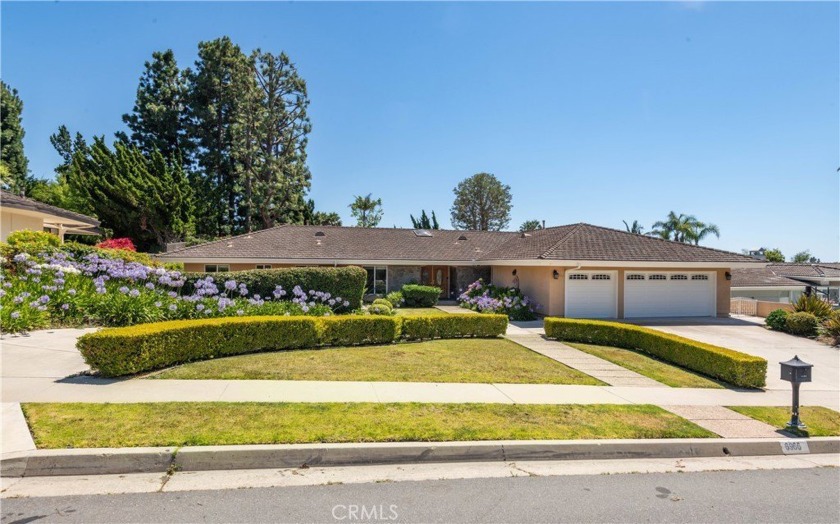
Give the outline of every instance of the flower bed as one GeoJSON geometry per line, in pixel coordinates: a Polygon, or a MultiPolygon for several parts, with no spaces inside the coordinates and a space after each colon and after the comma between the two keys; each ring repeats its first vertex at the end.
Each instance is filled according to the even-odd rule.
{"type": "Polygon", "coordinates": [[[189,293],[185,291],[185,277],[181,272],[103,256],[93,253],[77,256],[72,253],[59,251],[51,253],[40,253],[36,256],[23,252],[16,253],[0,273],[0,327],[5,332],[19,332],[49,326],[69,326],[89,324],[108,326],[125,326],[156,321],[235,316],[274,315],[298,316],[303,315],[323,316],[350,307],[348,299],[318,290],[306,290],[297,285],[288,289],[278,285],[268,294],[254,293],[244,284],[222,274],[200,278],[193,282],[189,293]]]}
{"type": "Polygon", "coordinates": [[[518,288],[506,288],[484,283],[482,278],[472,284],[457,298],[461,307],[483,313],[492,313],[505,314],[512,320],[531,320],[535,319],[534,305],[528,297],[524,296],[518,288]]]}

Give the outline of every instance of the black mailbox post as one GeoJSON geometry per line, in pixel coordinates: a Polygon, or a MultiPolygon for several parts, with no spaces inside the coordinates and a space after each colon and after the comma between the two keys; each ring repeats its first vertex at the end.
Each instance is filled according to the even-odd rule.
{"type": "Polygon", "coordinates": [[[796,357],[786,362],[780,362],[781,368],[781,379],[792,383],[793,392],[792,405],[792,419],[787,423],[787,427],[802,429],[807,427],[799,420],[799,392],[800,384],[806,382],[811,382],[813,365],[805,362],[796,357]]]}

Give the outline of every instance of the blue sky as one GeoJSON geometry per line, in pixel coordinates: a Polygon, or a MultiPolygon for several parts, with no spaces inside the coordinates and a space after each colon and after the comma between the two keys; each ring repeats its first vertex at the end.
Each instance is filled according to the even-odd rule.
{"type": "Polygon", "coordinates": [[[336,211],[350,224],[348,205],[354,194],[372,193],[384,202],[383,226],[410,226],[409,213],[433,209],[447,228],[453,188],[464,177],[482,171],[494,173],[513,190],[512,228],[533,217],[557,225],[582,221],[622,229],[622,219],[650,224],[671,210],[694,214],[721,227],[722,237],[705,245],[736,251],[755,246],[780,247],[787,256],[805,248],[824,260],[838,260],[840,247],[840,77],[840,6],[836,3],[594,3],[433,3],[16,3],[2,2],[2,78],[19,90],[25,104],[26,151],[34,175],[49,178],[59,160],[47,138],[61,123],[85,135],[112,134],[123,128],[120,116],[131,109],[142,64],[156,50],[173,49],[182,67],[193,65],[198,42],[227,34],[245,49],[287,51],[308,83],[313,127],[308,152],[313,177],[311,194],[319,210],[336,211]]]}

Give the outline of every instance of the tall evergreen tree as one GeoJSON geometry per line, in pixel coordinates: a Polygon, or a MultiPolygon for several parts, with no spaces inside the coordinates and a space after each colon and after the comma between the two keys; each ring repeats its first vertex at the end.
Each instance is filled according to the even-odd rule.
{"type": "Polygon", "coordinates": [[[454,190],[455,199],[451,208],[451,219],[453,227],[457,229],[482,230],[498,231],[504,229],[510,223],[511,197],[510,186],[502,184],[494,175],[487,173],[478,173],[460,182],[454,190]]]}
{"type": "Polygon", "coordinates": [[[16,89],[11,88],[4,82],[0,80],[0,147],[0,165],[2,165],[2,185],[6,187],[11,191],[17,193],[25,193],[31,182],[28,169],[28,160],[24,153],[23,138],[25,134],[22,124],[23,103],[16,89]]]}
{"type": "Polygon", "coordinates": [[[140,78],[133,110],[131,114],[125,114],[121,117],[131,131],[130,136],[120,133],[117,138],[133,143],[148,155],[157,148],[166,158],[172,159],[179,155],[182,159],[188,159],[190,147],[185,128],[185,107],[187,91],[186,79],[178,67],[174,53],[171,49],[161,52],[153,52],[151,61],[146,61],[144,71],[140,78]]]}
{"type": "Polygon", "coordinates": [[[414,229],[431,229],[435,230],[439,229],[439,225],[435,215],[435,211],[432,211],[431,220],[424,210],[421,210],[421,214],[419,219],[415,219],[412,214],[410,217],[414,229]]]}
{"type": "Polygon", "coordinates": [[[154,246],[163,247],[166,243],[183,239],[192,232],[193,200],[190,184],[181,166],[180,159],[168,160],[157,150],[146,156],[135,146],[116,141],[113,150],[109,149],[102,137],[97,137],[88,149],[74,153],[73,160],[68,173],[68,183],[93,206],[95,215],[102,221],[104,226],[113,230],[116,236],[126,236],[132,238],[140,247],[149,248],[154,246]]]}
{"type": "Polygon", "coordinates": [[[236,137],[237,121],[241,121],[243,101],[252,90],[255,79],[247,57],[227,36],[211,41],[199,43],[198,57],[194,70],[186,70],[185,75],[188,80],[187,129],[194,146],[198,169],[193,178],[193,183],[197,193],[197,230],[199,234],[220,236],[239,232],[238,209],[241,199],[239,181],[241,172],[236,157],[237,141],[236,137]]]}
{"type": "Polygon", "coordinates": [[[377,226],[381,220],[383,215],[382,204],[381,198],[373,199],[370,193],[365,196],[354,196],[354,200],[350,205],[352,216],[357,219],[357,227],[373,228],[377,226]]]}

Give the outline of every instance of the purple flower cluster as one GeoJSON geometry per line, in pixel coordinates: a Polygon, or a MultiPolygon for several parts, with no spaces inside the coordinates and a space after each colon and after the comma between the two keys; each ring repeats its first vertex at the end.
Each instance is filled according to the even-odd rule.
{"type": "Polygon", "coordinates": [[[534,309],[536,305],[517,288],[507,288],[484,283],[481,278],[468,286],[458,298],[461,307],[484,313],[496,313],[505,314],[514,320],[528,320],[534,318],[534,309]]]}

